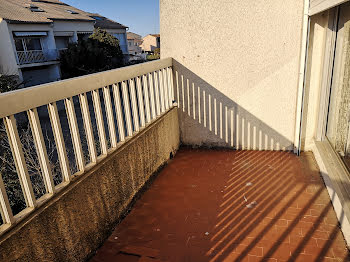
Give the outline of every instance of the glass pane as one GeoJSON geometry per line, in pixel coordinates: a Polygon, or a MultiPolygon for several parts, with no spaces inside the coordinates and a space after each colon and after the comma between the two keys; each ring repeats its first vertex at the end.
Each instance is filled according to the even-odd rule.
{"type": "Polygon", "coordinates": [[[38,38],[26,38],[25,41],[27,49],[28,50],[42,50],[41,43],[40,44],[40,39],[38,38]]]}
{"type": "Polygon", "coordinates": [[[350,46],[349,42],[350,32],[350,5],[346,4],[341,6],[339,17],[339,21],[337,34],[336,49],[334,60],[334,64],[331,89],[330,99],[326,136],[335,150],[340,156],[348,167],[350,167],[350,108],[350,46]]]}
{"type": "Polygon", "coordinates": [[[22,44],[22,39],[17,38],[13,39],[15,40],[15,46],[17,51],[24,51],[23,42],[22,44]]]}

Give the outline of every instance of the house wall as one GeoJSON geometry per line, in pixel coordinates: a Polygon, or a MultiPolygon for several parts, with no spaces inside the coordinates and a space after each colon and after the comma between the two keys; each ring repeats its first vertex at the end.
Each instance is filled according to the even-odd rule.
{"type": "Polygon", "coordinates": [[[53,34],[53,29],[51,25],[52,24],[9,24],[9,31],[10,33],[13,50],[12,52],[15,52],[15,47],[13,37],[13,32],[18,31],[44,31],[48,33],[47,37],[42,37],[42,41],[43,49],[56,49],[56,47],[53,34]]]}
{"type": "Polygon", "coordinates": [[[129,54],[135,55],[135,53],[138,54],[140,54],[142,51],[141,47],[138,44],[138,40],[137,43],[134,39],[130,39],[126,41],[128,41],[128,46],[129,54]]]}
{"type": "Polygon", "coordinates": [[[161,57],[172,57],[176,60],[174,68],[178,73],[181,87],[181,75],[184,75],[185,106],[180,114],[181,123],[181,138],[183,143],[195,145],[222,146],[249,149],[293,149],[295,125],[296,107],[303,10],[303,1],[288,0],[284,1],[268,0],[247,1],[199,0],[188,1],[184,0],[172,1],[160,0],[160,11],[161,57]],[[209,94],[211,106],[211,129],[209,125],[209,94]],[[199,85],[201,103],[196,102],[199,85]],[[203,107],[203,91],[205,91],[206,108],[203,107]],[[195,103],[193,108],[193,87],[194,83],[195,103]],[[187,79],[189,79],[189,90],[187,93],[187,79]],[[198,117],[200,107],[201,118],[198,117]],[[206,112],[206,121],[203,120],[206,112]]]}
{"type": "Polygon", "coordinates": [[[84,32],[86,31],[93,32],[94,28],[94,22],[82,21],[60,21],[56,20],[53,24],[53,31],[59,31],[66,32],[79,31],[84,32]]]}
{"type": "Polygon", "coordinates": [[[39,67],[34,67],[23,69],[22,70],[22,76],[26,87],[29,86],[39,85],[42,84],[59,80],[61,78],[59,66],[56,64],[52,65],[39,67]]]}
{"type": "Polygon", "coordinates": [[[0,73],[9,74],[15,74],[19,75],[18,68],[14,51],[12,43],[12,39],[10,31],[9,31],[7,22],[1,18],[0,19],[0,73]]]}
{"type": "Polygon", "coordinates": [[[147,52],[153,52],[157,47],[157,38],[153,36],[149,35],[148,35],[143,38],[143,41],[141,45],[142,50],[146,51],[147,52]]]}

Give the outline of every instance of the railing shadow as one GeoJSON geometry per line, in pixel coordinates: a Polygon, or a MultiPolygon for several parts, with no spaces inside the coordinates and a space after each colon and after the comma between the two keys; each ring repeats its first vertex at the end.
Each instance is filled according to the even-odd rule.
{"type": "Polygon", "coordinates": [[[177,61],[173,58],[173,64],[175,95],[179,108],[179,118],[181,129],[181,140],[183,144],[203,146],[213,146],[226,147],[238,149],[257,150],[285,150],[289,151],[294,149],[294,145],[290,138],[284,136],[233,101],[207,82],[177,61]]]}
{"type": "MultiPolygon", "coordinates": [[[[206,254],[208,261],[293,261],[323,261],[327,259],[337,261],[349,261],[348,251],[345,247],[343,236],[340,230],[327,190],[319,176],[319,171],[312,168],[312,164],[306,156],[301,159],[293,157],[291,153],[270,152],[264,155],[255,151],[247,151],[232,164],[234,170],[228,177],[222,202],[217,217],[216,224],[211,235],[211,247],[206,254]]],[[[342,212],[340,220],[345,218],[342,212]]]]}

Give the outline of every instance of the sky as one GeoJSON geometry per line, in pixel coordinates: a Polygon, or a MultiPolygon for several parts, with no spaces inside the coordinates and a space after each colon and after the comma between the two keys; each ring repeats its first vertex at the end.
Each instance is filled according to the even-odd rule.
{"type": "Polygon", "coordinates": [[[159,33],[159,0],[60,0],[63,2],[85,11],[97,13],[120,23],[128,27],[130,32],[133,32],[144,36],[148,34],[152,34],[159,33]]]}

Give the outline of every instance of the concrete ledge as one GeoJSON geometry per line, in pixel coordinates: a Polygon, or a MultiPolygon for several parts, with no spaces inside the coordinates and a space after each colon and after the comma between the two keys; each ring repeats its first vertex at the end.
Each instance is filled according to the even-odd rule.
{"type": "Polygon", "coordinates": [[[350,245],[350,206],[349,202],[350,198],[350,193],[349,189],[350,183],[350,179],[347,171],[344,165],[338,157],[327,140],[322,142],[315,142],[315,145],[312,150],[314,154],[317,163],[326,186],[336,214],[342,231],[345,239],[349,248],[350,245]]]}
{"type": "Polygon", "coordinates": [[[133,198],[148,180],[152,174],[168,161],[171,153],[175,153],[179,146],[179,129],[177,108],[173,108],[145,128],[90,170],[82,175],[49,200],[47,204],[37,209],[28,217],[0,238],[0,261],[55,261],[59,262],[68,261],[83,261],[103,243],[118,222],[133,198]]]}

